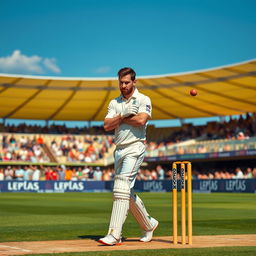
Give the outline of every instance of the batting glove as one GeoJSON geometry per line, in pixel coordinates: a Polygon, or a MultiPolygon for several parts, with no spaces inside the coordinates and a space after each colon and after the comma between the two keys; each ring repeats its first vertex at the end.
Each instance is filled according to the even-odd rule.
{"type": "Polygon", "coordinates": [[[138,112],[138,106],[137,106],[133,104],[131,105],[130,103],[123,111],[121,115],[121,116],[125,118],[126,117],[130,116],[131,115],[136,115],[138,112]]]}

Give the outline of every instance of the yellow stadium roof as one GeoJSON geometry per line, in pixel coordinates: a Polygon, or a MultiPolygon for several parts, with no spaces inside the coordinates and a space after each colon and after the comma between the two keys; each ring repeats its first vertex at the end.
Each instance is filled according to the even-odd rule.
{"type": "MultiPolygon", "coordinates": [[[[153,120],[184,118],[191,118],[232,115],[240,114],[256,111],[256,59],[241,63],[205,70],[200,70],[192,72],[151,76],[138,77],[137,87],[140,91],[151,98],[153,107],[153,120]],[[190,96],[189,92],[193,87],[198,91],[198,95],[194,97],[190,96]]],[[[0,118],[26,119],[49,120],[69,120],[102,121],[106,113],[107,106],[110,100],[119,95],[119,91],[117,78],[76,78],[33,76],[0,74],[0,118]]]]}

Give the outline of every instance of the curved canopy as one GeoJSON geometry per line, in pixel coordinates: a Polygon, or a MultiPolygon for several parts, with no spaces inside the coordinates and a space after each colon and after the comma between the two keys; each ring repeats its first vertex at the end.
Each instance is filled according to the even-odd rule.
{"type": "MultiPolygon", "coordinates": [[[[256,112],[256,59],[242,63],[211,69],[191,72],[153,76],[138,77],[137,82],[137,87],[140,91],[151,98],[153,107],[153,120],[218,116],[242,114],[248,112],[256,112]],[[194,97],[190,96],[189,91],[193,88],[198,91],[198,95],[194,97]]],[[[117,78],[75,78],[31,76],[0,74],[0,118],[30,119],[49,120],[68,120],[101,121],[104,119],[109,101],[113,98],[119,96],[119,91],[117,78]]]]}

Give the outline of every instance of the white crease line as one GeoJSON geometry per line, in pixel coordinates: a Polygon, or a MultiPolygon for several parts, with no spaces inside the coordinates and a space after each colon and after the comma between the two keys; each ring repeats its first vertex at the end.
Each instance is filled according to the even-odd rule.
{"type": "Polygon", "coordinates": [[[17,247],[10,246],[4,245],[0,245],[0,247],[4,247],[13,249],[18,250],[20,250],[26,252],[31,252],[31,250],[28,250],[17,247]]]}

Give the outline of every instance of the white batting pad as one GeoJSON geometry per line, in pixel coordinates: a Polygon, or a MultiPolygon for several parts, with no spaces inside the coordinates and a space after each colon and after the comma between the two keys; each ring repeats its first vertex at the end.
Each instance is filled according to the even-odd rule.
{"type": "Polygon", "coordinates": [[[139,196],[135,194],[132,191],[131,195],[130,204],[130,209],[129,209],[131,213],[134,217],[143,231],[149,231],[153,229],[154,227],[151,222],[150,220],[151,218],[146,210],[146,209],[142,201],[139,197],[139,196]]]}
{"type": "Polygon", "coordinates": [[[130,184],[129,179],[122,175],[116,175],[115,178],[113,192],[113,204],[111,217],[108,234],[110,234],[116,238],[117,240],[121,238],[122,227],[128,214],[129,207],[130,193],[130,184]]]}
{"type": "Polygon", "coordinates": [[[119,199],[130,200],[130,183],[128,179],[128,178],[123,175],[116,175],[115,177],[113,191],[113,199],[119,199]]]}

